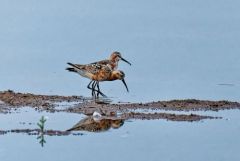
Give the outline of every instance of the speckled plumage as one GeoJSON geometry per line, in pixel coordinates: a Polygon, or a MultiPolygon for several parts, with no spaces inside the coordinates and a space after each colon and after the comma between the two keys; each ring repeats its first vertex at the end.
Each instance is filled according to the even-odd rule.
{"type": "Polygon", "coordinates": [[[106,60],[102,60],[97,62],[92,63],[83,65],[84,64],[80,64],[66,63],[72,67],[65,68],[68,70],[68,71],[77,73],[82,76],[91,80],[93,80],[89,83],[88,88],[92,90],[92,95],[94,95],[96,85],[98,88],[98,94],[105,95],[101,93],[99,87],[99,82],[103,81],[107,81],[122,80],[128,92],[128,90],[127,86],[124,80],[125,74],[121,71],[115,69],[117,69],[119,60],[122,60],[126,62],[131,65],[128,61],[122,58],[120,53],[118,52],[113,52],[110,57],[110,58],[106,60]],[[92,85],[92,88],[89,86],[92,85]]]}

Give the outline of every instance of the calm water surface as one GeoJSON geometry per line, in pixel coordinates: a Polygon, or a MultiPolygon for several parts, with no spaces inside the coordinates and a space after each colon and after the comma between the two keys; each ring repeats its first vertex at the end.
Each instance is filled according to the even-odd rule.
{"type": "MultiPolygon", "coordinates": [[[[125,72],[130,92],[128,94],[120,81],[101,83],[102,91],[115,101],[146,102],[150,101],[191,98],[217,100],[223,99],[240,101],[240,50],[239,46],[240,38],[240,1],[236,0],[227,1],[223,0],[201,1],[184,0],[180,1],[175,0],[129,1],[102,0],[80,1],[71,0],[67,1],[59,0],[43,1],[31,0],[14,1],[0,0],[0,78],[0,91],[10,89],[21,92],[29,92],[43,94],[76,95],[90,96],[90,92],[86,87],[89,81],[74,74],[65,71],[66,62],[81,63],[88,63],[107,58],[111,52],[116,50],[121,52],[124,57],[134,65],[130,66],[121,61],[119,68],[125,72]]],[[[208,120],[196,123],[169,122],[159,120],[126,122],[121,128],[103,133],[88,133],[82,136],[48,137],[46,146],[42,148],[34,136],[15,134],[0,136],[0,159],[5,161],[22,160],[55,160],[155,160],[223,160],[240,161],[238,150],[240,143],[238,138],[240,129],[239,122],[239,111],[224,111],[216,114],[225,116],[230,120],[208,120]]],[[[20,121],[37,122],[42,114],[35,114],[33,110],[28,112],[12,115],[2,115],[0,129],[9,129],[15,126],[21,127],[20,121]]],[[[78,115],[57,114],[51,119],[49,115],[48,125],[56,128],[63,129],[73,125],[84,116],[78,115]]]]}
{"type": "Polygon", "coordinates": [[[227,3],[225,0],[199,1],[184,0],[180,2],[175,0],[166,0],[146,2],[141,0],[130,2],[126,0],[120,1],[79,1],[71,0],[67,2],[62,0],[44,1],[14,1],[0,0],[0,7],[1,22],[0,29],[0,58],[0,73],[1,77],[0,90],[12,89],[18,91],[50,94],[79,95],[90,96],[90,92],[86,87],[89,81],[74,74],[65,72],[66,62],[83,63],[88,63],[107,58],[111,52],[116,50],[121,52],[123,56],[134,64],[130,67],[122,61],[119,68],[126,73],[126,80],[130,89],[130,93],[126,93],[123,84],[119,81],[102,83],[102,90],[109,96],[121,101],[139,101],[166,100],[178,98],[219,99],[239,100],[240,92],[240,50],[239,46],[240,36],[240,20],[239,1],[233,0],[227,3]],[[234,84],[229,86],[223,84],[234,84]]]}
{"type": "MultiPolygon", "coordinates": [[[[240,143],[239,139],[237,139],[240,134],[240,110],[229,110],[231,111],[209,112],[200,112],[203,114],[223,117],[223,119],[213,120],[206,120],[199,122],[192,123],[186,122],[176,122],[161,120],[144,121],[138,120],[128,120],[118,129],[111,129],[106,132],[94,133],[82,131],[83,135],[77,136],[45,136],[46,143],[43,148],[38,142],[37,136],[30,136],[23,134],[9,134],[0,136],[0,158],[6,161],[19,160],[29,160],[26,158],[37,160],[55,160],[59,161],[70,160],[111,160],[115,161],[126,160],[137,160],[141,161],[148,160],[179,160],[179,158],[184,161],[197,160],[195,161],[210,160],[225,160],[238,161],[240,158],[238,151],[240,143]]],[[[68,129],[85,117],[83,115],[59,113],[52,114],[48,113],[39,113],[29,109],[24,109],[19,113],[9,114],[5,115],[1,114],[0,118],[2,129],[21,128],[35,128],[39,118],[43,115],[47,117],[46,129],[58,129],[63,130],[68,129]],[[20,122],[26,122],[25,126],[20,122]]]]}

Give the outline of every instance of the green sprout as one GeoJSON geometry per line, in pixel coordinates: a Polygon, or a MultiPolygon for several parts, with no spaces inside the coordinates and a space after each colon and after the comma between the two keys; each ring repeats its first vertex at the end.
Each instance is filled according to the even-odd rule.
{"type": "Polygon", "coordinates": [[[41,133],[44,133],[44,128],[46,120],[47,121],[44,117],[43,115],[39,121],[39,123],[37,123],[37,124],[40,129],[41,133]]]}
{"type": "Polygon", "coordinates": [[[42,148],[46,142],[44,138],[44,134],[45,122],[47,121],[44,117],[43,115],[39,121],[39,123],[37,123],[37,124],[40,129],[40,135],[36,138],[41,141],[38,142],[41,144],[42,148]]]}

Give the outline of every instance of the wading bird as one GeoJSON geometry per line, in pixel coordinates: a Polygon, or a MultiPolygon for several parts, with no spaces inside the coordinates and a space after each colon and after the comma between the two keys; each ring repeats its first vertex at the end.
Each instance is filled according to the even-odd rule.
{"type": "MultiPolygon", "coordinates": [[[[109,59],[99,61],[86,65],[85,65],[91,72],[95,73],[95,71],[93,70],[97,69],[106,68],[103,70],[116,70],[118,66],[118,62],[121,60],[131,65],[131,63],[127,61],[127,60],[122,57],[120,52],[115,51],[110,55],[109,59]],[[91,66],[93,67],[88,67],[91,66]]],[[[88,85],[87,87],[92,90],[92,95],[96,94],[95,93],[95,91],[97,91],[97,95],[101,94],[102,96],[106,96],[99,90],[98,90],[95,89],[96,85],[98,89],[99,89],[99,82],[90,78],[90,77],[86,77],[90,79],[91,79],[91,81],[88,85]]],[[[66,68],[66,70],[78,73],[75,68],[79,68],[82,69],[84,65],[78,64],[74,64],[75,67],[71,68],[66,68]]],[[[81,76],[85,77],[87,76],[83,76],[83,75],[81,76]]],[[[80,73],[78,74],[82,75],[80,73]]]]}
{"type": "Polygon", "coordinates": [[[124,79],[125,75],[123,71],[117,70],[113,70],[109,67],[108,63],[107,65],[101,64],[96,63],[83,65],[78,64],[66,63],[71,66],[73,67],[65,69],[68,70],[68,71],[77,73],[82,76],[92,80],[88,85],[87,88],[91,89],[92,91],[92,96],[97,97],[100,95],[105,96],[101,91],[99,86],[99,82],[103,81],[107,81],[122,80],[123,83],[128,91],[129,91],[126,83],[124,79]],[[95,91],[97,91],[97,94],[95,94],[95,91]],[[97,90],[95,89],[97,86],[97,90]]]}
{"type": "MultiPolygon", "coordinates": [[[[116,70],[118,67],[118,62],[121,60],[129,64],[130,66],[131,64],[131,63],[122,57],[120,52],[114,51],[116,52],[114,52],[110,55],[109,59],[98,61],[90,64],[99,65],[106,65],[112,70],[116,70]]],[[[91,87],[95,86],[97,86],[95,85],[100,86],[93,80],[89,83],[88,88],[91,89],[91,87]]],[[[83,65],[79,64],[75,64],[76,66],[80,66],[80,67],[83,65]]],[[[101,92],[97,94],[102,94],[100,95],[104,96],[101,92]]],[[[94,88],[93,90],[95,90],[94,88]]]]}

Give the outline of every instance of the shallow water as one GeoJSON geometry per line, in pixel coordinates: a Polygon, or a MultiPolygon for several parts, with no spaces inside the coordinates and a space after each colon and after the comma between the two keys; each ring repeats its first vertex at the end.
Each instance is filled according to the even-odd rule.
{"type": "MultiPolygon", "coordinates": [[[[150,120],[146,121],[138,120],[127,120],[119,129],[111,129],[106,132],[97,133],[82,131],[83,135],[73,136],[45,136],[46,143],[43,148],[38,142],[37,136],[29,136],[25,134],[14,134],[0,135],[0,158],[6,161],[19,160],[29,160],[26,158],[33,158],[37,161],[44,160],[56,160],[60,161],[81,159],[82,160],[111,160],[115,161],[126,160],[179,160],[179,158],[184,161],[197,160],[195,161],[210,160],[225,160],[238,161],[240,158],[238,151],[240,143],[239,139],[235,139],[240,135],[240,127],[239,110],[226,110],[218,112],[201,112],[202,114],[223,117],[223,119],[206,120],[198,122],[176,122],[161,120],[150,120]]],[[[24,128],[37,128],[36,124],[42,115],[48,118],[46,124],[46,129],[65,130],[70,128],[85,116],[77,114],[55,113],[38,112],[28,108],[24,108],[16,113],[10,114],[0,114],[1,129],[24,128]],[[26,122],[23,126],[22,122],[26,122]]]]}
{"type": "Polygon", "coordinates": [[[240,41],[240,20],[239,8],[240,2],[236,0],[227,3],[223,0],[201,1],[182,0],[181,2],[168,0],[145,2],[146,1],[131,2],[124,0],[120,2],[112,1],[75,1],[71,0],[67,2],[61,0],[55,1],[30,1],[16,1],[12,2],[3,0],[0,4],[1,25],[0,30],[0,57],[0,73],[1,77],[0,90],[12,89],[16,91],[27,92],[66,95],[77,95],[90,96],[90,92],[86,87],[89,80],[63,70],[67,67],[66,62],[83,63],[88,63],[107,58],[111,52],[116,50],[121,52],[124,58],[132,62],[132,66],[120,61],[119,68],[126,73],[126,79],[131,93],[127,93],[121,81],[101,83],[102,90],[107,96],[112,97],[117,101],[145,102],[155,100],[167,100],[179,98],[216,99],[240,100],[240,90],[240,51],[238,42],[240,41]],[[225,84],[232,84],[231,87],[225,84]]]}
{"type": "MultiPolygon", "coordinates": [[[[115,102],[147,102],[151,101],[190,98],[214,100],[224,99],[238,101],[240,100],[240,50],[239,46],[240,36],[240,1],[232,0],[227,2],[223,0],[199,1],[186,0],[136,1],[109,1],[105,0],[79,1],[70,0],[66,2],[62,0],[43,1],[16,1],[0,0],[0,78],[0,91],[10,89],[20,92],[28,92],[40,94],[81,95],[88,97],[91,93],[86,87],[90,80],[65,71],[66,62],[80,63],[84,64],[107,58],[111,52],[116,50],[121,52],[124,57],[134,65],[130,66],[121,61],[118,68],[125,72],[130,92],[126,92],[125,88],[120,81],[101,83],[101,90],[115,102]]],[[[54,160],[58,161],[73,160],[154,160],[180,160],[184,161],[221,160],[239,161],[240,157],[238,151],[240,143],[238,138],[240,131],[239,110],[232,110],[208,113],[214,116],[225,116],[220,120],[207,120],[195,123],[174,122],[159,120],[125,122],[121,128],[102,133],[92,133],[84,132],[84,136],[70,136],[52,137],[46,136],[47,144],[42,148],[35,137],[22,134],[11,134],[0,136],[0,160],[8,161],[19,160],[54,160]]],[[[84,117],[83,115],[59,113],[55,114],[38,113],[31,111],[7,115],[0,114],[0,129],[34,127],[42,115],[48,115],[47,127],[65,130],[70,127],[84,117]]]]}

